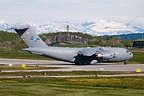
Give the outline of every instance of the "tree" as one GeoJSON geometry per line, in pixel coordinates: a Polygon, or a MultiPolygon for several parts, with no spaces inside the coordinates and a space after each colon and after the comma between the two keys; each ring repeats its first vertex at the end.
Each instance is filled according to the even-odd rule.
{"type": "Polygon", "coordinates": [[[132,47],[132,41],[128,40],[125,40],[123,43],[125,47],[132,47]]]}

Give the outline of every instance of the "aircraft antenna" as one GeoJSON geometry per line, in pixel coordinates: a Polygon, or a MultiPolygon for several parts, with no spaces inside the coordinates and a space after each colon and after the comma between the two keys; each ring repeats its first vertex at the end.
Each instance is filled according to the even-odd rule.
{"type": "Polygon", "coordinates": [[[69,32],[69,25],[66,26],[67,32],[69,32]]]}

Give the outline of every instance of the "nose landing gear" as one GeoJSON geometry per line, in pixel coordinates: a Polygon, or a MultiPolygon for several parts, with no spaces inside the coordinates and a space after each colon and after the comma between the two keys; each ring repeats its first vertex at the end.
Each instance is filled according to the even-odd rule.
{"type": "Polygon", "coordinates": [[[128,61],[124,61],[124,65],[127,65],[128,61]]]}

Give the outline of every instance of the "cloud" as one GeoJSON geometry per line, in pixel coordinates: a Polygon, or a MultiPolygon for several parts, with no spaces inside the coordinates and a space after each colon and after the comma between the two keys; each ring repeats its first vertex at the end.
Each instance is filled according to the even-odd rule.
{"type": "Polygon", "coordinates": [[[140,7],[137,5],[143,5],[144,4],[144,0],[118,0],[120,1],[119,4],[121,6],[126,7],[130,7],[135,6],[140,7]]]}
{"type": "Polygon", "coordinates": [[[0,3],[9,3],[11,1],[9,0],[0,0],[0,3]]]}
{"type": "Polygon", "coordinates": [[[78,2],[82,0],[71,0],[73,1],[65,0],[36,0],[36,2],[43,3],[51,3],[55,2],[60,3],[61,2],[66,3],[70,3],[68,2],[73,3],[71,2],[75,3],[73,2],[78,2]]]}
{"type": "Polygon", "coordinates": [[[1,18],[7,18],[4,20],[18,20],[18,18],[20,18],[19,20],[27,19],[32,18],[35,20],[38,20],[39,22],[49,20],[53,21],[58,20],[58,21],[62,20],[74,21],[72,20],[78,21],[91,20],[99,18],[113,18],[118,19],[116,18],[126,21],[124,20],[129,20],[140,17],[144,17],[144,11],[143,13],[144,7],[144,0],[0,0],[1,18]]]}
{"type": "Polygon", "coordinates": [[[77,4],[81,4],[79,5],[87,4],[96,0],[70,0],[72,1],[66,0],[34,0],[38,3],[49,4],[72,4],[70,5],[77,4]]]}

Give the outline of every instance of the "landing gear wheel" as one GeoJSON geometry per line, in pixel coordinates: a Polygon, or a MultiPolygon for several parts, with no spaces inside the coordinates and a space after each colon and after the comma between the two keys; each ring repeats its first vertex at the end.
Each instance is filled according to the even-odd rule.
{"type": "Polygon", "coordinates": [[[86,63],[79,63],[82,65],[86,65],[86,63]]]}
{"type": "Polygon", "coordinates": [[[80,63],[75,63],[75,65],[80,65],[80,63]]]}
{"type": "Polygon", "coordinates": [[[124,65],[127,65],[127,62],[124,62],[124,65]]]}

